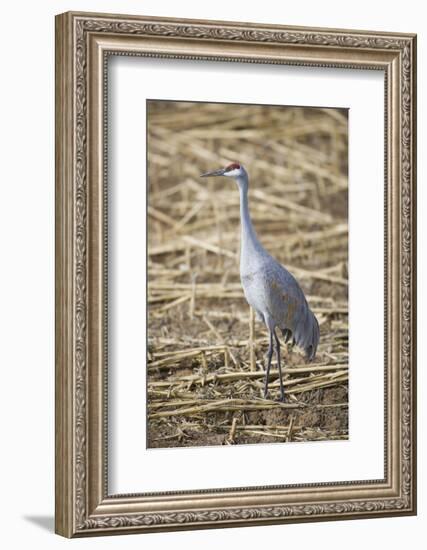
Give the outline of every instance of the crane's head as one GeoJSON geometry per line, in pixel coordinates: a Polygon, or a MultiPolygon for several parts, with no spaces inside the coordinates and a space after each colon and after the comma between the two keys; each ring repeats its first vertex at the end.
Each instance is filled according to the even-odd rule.
{"type": "Polygon", "coordinates": [[[224,168],[217,170],[201,174],[201,177],[219,176],[223,176],[230,177],[237,179],[247,177],[247,173],[245,169],[241,164],[237,162],[233,162],[224,168]]]}

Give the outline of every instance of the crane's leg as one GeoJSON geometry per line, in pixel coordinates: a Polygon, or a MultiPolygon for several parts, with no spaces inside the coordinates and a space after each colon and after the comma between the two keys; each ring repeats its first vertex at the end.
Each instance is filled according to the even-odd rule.
{"type": "Polygon", "coordinates": [[[274,331],[274,336],[276,344],[277,361],[278,367],[280,386],[280,401],[283,402],[285,401],[284,389],[283,382],[281,365],[280,350],[280,344],[279,339],[276,333],[276,331],[274,331]]]}
{"type": "Polygon", "coordinates": [[[271,329],[270,332],[270,338],[268,351],[267,360],[267,366],[265,380],[264,395],[264,399],[266,399],[268,394],[268,388],[269,376],[273,351],[273,333],[271,329]]]}

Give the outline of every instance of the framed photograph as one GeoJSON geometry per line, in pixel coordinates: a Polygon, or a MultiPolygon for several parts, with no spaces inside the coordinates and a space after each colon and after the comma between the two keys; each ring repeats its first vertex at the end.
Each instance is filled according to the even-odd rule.
{"type": "Polygon", "coordinates": [[[416,36],[409,34],[326,29],[69,12],[56,17],[56,533],[68,537],[406,515],[416,514],[416,231],[416,131],[416,36]]]}

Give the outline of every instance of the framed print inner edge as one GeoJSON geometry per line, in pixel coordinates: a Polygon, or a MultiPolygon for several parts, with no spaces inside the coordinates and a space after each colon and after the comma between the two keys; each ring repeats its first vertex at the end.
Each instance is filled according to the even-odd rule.
{"type": "Polygon", "coordinates": [[[67,13],[56,18],[56,423],[56,532],[67,537],[130,532],[214,527],[415,514],[415,460],[415,202],[415,37],[410,35],[296,28],[248,24],[89,14],[67,13]],[[255,63],[288,64],[316,67],[362,68],[385,71],[385,132],[384,147],[385,179],[385,479],[374,480],[206,490],[117,495],[108,495],[107,306],[107,60],[109,55],[124,55],[255,63]]]}

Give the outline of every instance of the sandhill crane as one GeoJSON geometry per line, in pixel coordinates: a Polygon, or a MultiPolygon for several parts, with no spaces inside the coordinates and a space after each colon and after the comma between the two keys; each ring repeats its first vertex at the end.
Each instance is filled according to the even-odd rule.
{"type": "Polygon", "coordinates": [[[280,343],[275,328],[281,329],[286,343],[292,337],[292,345],[296,344],[304,350],[309,361],[314,360],[319,340],[319,326],[316,318],[310,309],[304,294],[294,276],[269,254],[263,247],[259,241],[251,221],[248,204],[248,193],[249,181],[248,174],[241,164],[234,162],[221,169],[201,174],[201,177],[222,176],[233,178],[238,185],[240,196],[241,239],[240,262],[240,277],[246,300],[255,311],[257,318],[265,324],[269,331],[269,343],[264,390],[264,398],[268,397],[268,383],[274,344],[275,341],[280,387],[280,401],[285,401],[280,354],[280,343]]]}

